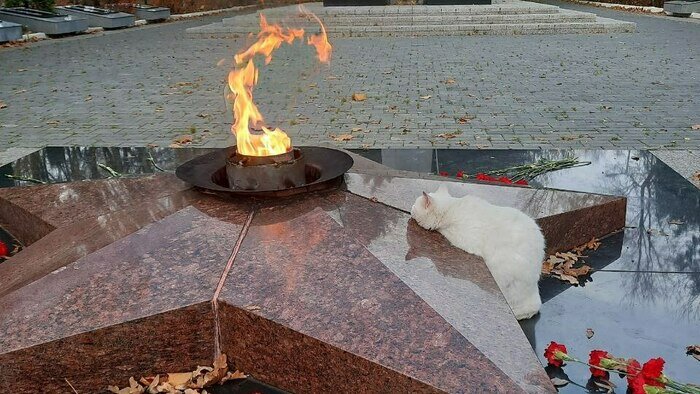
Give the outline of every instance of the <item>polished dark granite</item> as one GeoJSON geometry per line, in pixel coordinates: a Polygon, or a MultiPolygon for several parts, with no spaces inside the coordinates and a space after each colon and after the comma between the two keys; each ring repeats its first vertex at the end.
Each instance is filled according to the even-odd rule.
{"type": "Polygon", "coordinates": [[[569,250],[588,241],[592,238],[611,233],[625,226],[625,199],[620,197],[586,193],[577,193],[551,189],[535,189],[527,187],[495,185],[465,182],[447,179],[440,180],[374,176],[362,174],[346,174],[347,187],[350,192],[368,198],[373,198],[383,203],[404,211],[409,212],[416,199],[424,191],[431,192],[446,184],[451,196],[460,197],[468,194],[482,198],[496,205],[516,208],[536,219],[544,234],[548,253],[552,253],[569,250]]]}
{"type": "MultiPolygon", "coordinates": [[[[479,391],[517,392],[517,385],[491,362],[369,251],[320,208],[306,214],[270,224],[266,217],[267,209],[257,213],[242,243],[219,299],[241,309],[250,309],[251,313],[416,379],[448,392],[479,391]]],[[[270,373],[267,381],[281,388],[297,392],[327,391],[334,387],[341,391],[351,390],[346,376],[340,375],[333,379],[312,374],[299,377],[281,373],[285,369],[302,371],[325,360],[322,352],[290,360],[275,347],[255,357],[255,362],[244,360],[237,364],[255,376],[279,367],[275,381],[270,373]]],[[[265,333],[241,328],[241,322],[226,330],[234,330],[232,343],[221,342],[223,348],[229,348],[233,358],[240,353],[236,339],[246,331],[268,345],[283,342],[264,337],[265,333]]],[[[403,386],[404,391],[413,387],[403,386]]]]}
{"type": "Polygon", "coordinates": [[[409,215],[380,203],[369,202],[364,198],[348,193],[325,197],[336,205],[336,209],[328,213],[343,226],[347,234],[353,236],[398,277],[495,364],[522,387],[528,391],[547,390],[550,384],[541,373],[541,366],[534,361],[536,357],[516,321],[510,318],[512,313],[491,275],[481,258],[451,247],[446,239],[437,233],[425,230],[411,220],[409,215]]]}
{"type": "MultiPolygon", "coordinates": [[[[479,259],[454,250],[444,244],[444,240],[436,234],[426,232],[408,220],[406,213],[394,209],[384,204],[343,192],[325,192],[296,199],[282,200],[270,203],[256,203],[251,209],[264,209],[265,215],[256,214],[252,231],[257,227],[285,227],[284,223],[298,223],[311,215],[321,215],[325,227],[335,229],[330,233],[323,231],[319,233],[325,237],[345,240],[353,253],[344,257],[366,262],[368,267],[384,267],[383,275],[393,279],[388,282],[403,286],[402,294],[413,294],[412,299],[429,306],[434,321],[453,327],[451,331],[457,343],[469,344],[476,359],[487,359],[499,381],[514,382],[525,390],[538,387],[543,391],[549,390],[543,370],[538,368],[535,356],[527,347],[522,333],[517,331],[517,325],[483,266],[479,268],[458,264],[460,260],[483,264],[479,259]],[[495,326],[494,338],[504,337],[506,341],[496,340],[489,335],[486,321],[495,326]],[[472,316],[477,313],[482,307],[483,317],[475,324],[472,316]],[[482,305],[469,298],[475,295],[483,297],[482,305]],[[508,347],[512,348],[512,354],[508,354],[508,347]],[[281,205],[286,209],[274,208],[281,205]],[[366,225],[366,221],[374,222],[366,225]]],[[[266,316],[261,305],[230,306],[224,298],[218,300],[219,310],[214,316],[203,314],[202,318],[192,323],[201,330],[212,326],[211,318],[220,322],[220,344],[223,349],[235,343],[239,358],[258,370],[264,369],[262,360],[254,360],[258,352],[271,360],[285,359],[280,354],[287,354],[289,359],[302,354],[309,356],[298,362],[300,368],[320,359],[329,367],[324,372],[336,371],[339,376],[362,383],[362,388],[376,387],[377,382],[382,382],[398,391],[409,388],[416,391],[435,391],[428,383],[436,380],[419,380],[412,376],[421,374],[420,369],[410,370],[412,358],[408,357],[403,365],[413,374],[407,375],[386,364],[399,361],[382,358],[393,352],[392,347],[385,348],[388,353],[373,353],[371,349],[324,334],[323,327],[298,319],[296,315],[279,314],[266,316]],[[270,351],[270,347],[262,346],[259,341],[262,337],[272,346],[280,341],[279,354],[270,351]],[[347,349],[361,349],[352,353],[347,349]],[[356,372],[360,375],[351,375],[349,371],[356,372]],[[249,331],[241,328],[250,327],[249,331]]],[[[685,214],[680,219],[685,223],[698,223],[693,213],[698,211],[698,198],[695,189],[684,184],[684,180],[650,155],[626,152],[576,152],[597,161],[592,166],[560,171],[562,178],[553,177],[557,172],[541,177],[541,184],[537,180],[534,185],[616,195],[639,196],[643,204],[627,204],[628,219],[639,210],[654,211],[654,215],[645,215],[646,221],[644,230],[631,229],[605,240],[602,249],[590,257],[590,264],[599,270],[614,270],[617,264],[633,264],[640,250],[632,242],[637,238],[656,249],[668,250],[673,243],[686,245],[688,250],[697,250],[697,238],[693,241],[692,235],[697,233],[697,227],[668,223],[680,229],[677,233],[672,233],[667,236],[646,231],[659,223],[654,220],[669,220],[663,212],[663,201],[684,205],[676,211],[685,214]],[[627,173],[631,168],[643,176],[647,170],[656,174],[649,178],[638,178],[627,173]],[[664,237],[650,243],[641,234],[664,237]],[[629,188],[615,187],[616,183],[628,184],[629,188]],[[657,196],[665,200],[657,200],[657,196]]],[[[120,168],[120,172],[132,174],[159,172],[148,159],[148,149],[94,148],[84,149],[82,155],[72,154],[76,148],[52,148],[52,156],[48,154],[48,149],[34,154],[32,161],[26,158],[10,166],[0,167],[0,172],[50,181],[64,181],[87,178],[104,178],[109,175],[98,168],[94,171],[96,163],[105,163],[115,169],[117,161],[106,162],[104,152],[119,152],[129,165],[120,168]]],[[[539,357],[548,339],[563,339],[573,337],[572,328],[566,324],[569,314],[577,314],[577,308],[565,309],[555,302],[573,291],[585,291],[598,280],[599,275],[614,274],[610,272],[595,272],[592,277],[593,281],[583,288],[559,287],[547,280],[542,282],[544,303],[541,319],[548,322],[546,328],[536,319],[523,326],[539,357]],[[560,312],[562,316],[553,323],[547,317],[556,312],[560,312]]],[[[429,151],[431,163],[435,170],[446,170],[455,173],[458,169],[473,172],[479,171],[479,159],[487,160],[490,169],[535,160],[539,155],[564,155],[560,152],[502,152],[462,151],[451,152],[429,151]],[[485,153],[494,159],[482,159],[485,153]]],[[[187,212],[195,210],[218,226],[233,226],[237,228],[243,226],[251,208],[250,204],[231,200],[225,201],[213,196],[206,196],[196,193],[197,197],[191,199],[185,198],[181,203],[187,212]]],[[[96,234],[98,242],[88,243],[90,250],[80,253],[79,247],[82,241],[72,242],[68,245],[61,245],[59,231],[72,225],[76,232],[80,225],[58,217],[62,220],[51,219],[60,226],[53,235],[56,241],[49,242],[52,234],[46,236],[47,241],[39,240],[29,247],[37,257],[40,249],[57,248],[56,254],[66,256],[63,260],[57,259],[56,265],[67,266],[57,275],[71,268],[69,261],[84,256],[83,261],[101,252],[99,242],[113,242],[106,234],[96,234]]],[[[153,221],[156,225],[169,218],[170,209],[176,212],[182,209],[179,205],[170,203],[158,205],[158,201],[167,201],[180,195],[187,196],[190,192],[174,187],[171,192],[165,192],[160,198],[138,194],[140,190],[132,190],[136,197],[129,200],[133,202],[143,200],[148,204],[155,204],[159,207],[151,218],[125,225],[122,232],[116,231],[113,239],[120,239],[153,221]]],[[[167,170],[172,170],[176,164],[205,151],[194,149],[173,150],[150,150],[158,165],[167,170]]],[[[70,337],[0,355],[0,369],[7,367],[13,355],[33,354],[53,346],[62,346],[77,337],[86,342],[93,331],[74,334],[70,337]]],[[[121,208],[111,209],[100,207],[92,219],[89,214],[84,220],[88,229],[90,223],[99,223],[100,217],[102,221],[119,223],[121,215],[126,218],[129,211],[139,212],[136,207],[125,203],[121,208]]],[[[271,365],[278,369],[267,370],[265,382],[279,381],[301,385],[306,384],[302,379],[305,375],[287,365],[271,365]],[[291,374],[298,375],[293,377],[284,377],[291,374]]],[[[360,153],[376,156],[387,164],[391,163],[396,166],[407,164],[420,169],[408,159],[405,152],[384,152],[369,151],[360,153]]],[[[628,331],[615,335],[614,327],[609,330],[596,331],[596,337],[608,335],[611,342],[617,341],[633,348],[637,340],[628,331]]],[[[678,326],[684,329],[688,323],[697,322],[697,316],[692,321],[691,314],[683,316],[669,314],[665,316],[661,309],[655,318],[678,319],[686,319],[678,326]]],[[[273,281],[269,290],[264,288],[265,283],[246,283],[244,287],[256,289],[262,294],[268,294],[272,291],[279,291],[278,283],[273,281]]],[[[291,275],[283,277],[295,284],[303,283],[303,278],[314,278],[325,271],[314,272],[290,270],[290,273],[308,273],[307,277],[296,278],[291,275]]],[[[693,253],[679,251],[678,258],[682,262],[682,255],[689,256],[684,267],[692,271],[697,265],[697,259],[693,253]]],[[[592,297],[591,311],[598,305],[604,313],[612,307],[612,303],[598,302],[592,297]]],[[[318,298],[315,291],[303,291],[295,293],[304,300],[314,300],[318,298]]],[[[238,236],[232,235],[229,239],[219,241],[232,251],[238,236]]],[[[39,301],[51,295],[35,292],[25,297],[39,301]]],[[[223,290],[233,284],[232,276],[240,267],[235,263],[223,290]]],[[[299,240],[294,244],[307,246],[313,239],[314,231],[307,238],[299,240]]],[[[29,183],[4,180],[0,177],[0,182],[4,182],[4,186],[25,185],[29,183]]],[[[615,281],[607,281],[599,290],[604,298],[608,286],[615,286],[615,281]]],[[[186,241],[179,246],[173,246],[173,251],[189,250],[191,245],[186,241]]],[[[37,218],[37,223],[47,223],[46,234],[51,233],[53,226],[41,219],[41,215],[33,215],[37,218]]],[[[20,292],[35,284],[29,284],[4,297],[0,296],[0,304],[6,298],[20,292]]],[[[36,210],[42,207],[39,199],[33,209],[26,205],[18,211],[36,210]]],[[[132,180],[119,179],[99,182],[104,186],[115,182],[131,182],[132,180]]],[[[126,319],[151,319],[127,313],[121,316],[126,319]]],[[[125,323],[116,317],[114,326],[102,328],[106,330],[133,322],[125,323]]],[[[53,380],[61,380],[59,371],[50,369],[53,380]]],[[[307,313],[326,316],[323,308],[307,313]]],[[[446,379],[437,383],[443,385],[454,384],[454,380],[446,379]]],[[[218,266],[220,275],[226,264],[225,258],[218,266]]],[[[423,153],[412,150],[409,156],[418,157],[423,153]]],[[[364,179],[391,179],[374,175],[364,179]]],[[[215,331],[213,327],[205,336],[210,339],[215,331]]],[[[33,283],[38,283],[56,275],[51,274],[33,283]]],[[[304,311],[309,307],[300,303],[299,310],[304,311]]],[[[669,296],[662,292],[656,296],[665,299],[669,296]]],[[[688,297],[693,296],[692,287],[688,286],[688,297]]],[[[668,341],[667,337],[657,337],[656,341],[668,341]]],[[[117,281],[123,279],[121,275],[109,279],[117,281]]],[[[328,286],[318,285],[321,290],[329,290],[328,286]]],[[[687,345],[674,342],[674,346],[681,347],[687,345]]],[[[99,353],[101,345],[91,349],[99,353]]],[[[150,361],[159,366],[157,357],[150,361]]],[[[19,333],[18,339],[25,341],[23,334],[19,333]]],[[[642,253],[641,261],[650,255],[642,253]]],[[[617,322],[618,327],[624,327],[624,322],[617,322]]],[[[381,286],[372,292],[381,293],[381,286]]],[[[660,261],[645,264],[660,265],[660,261]]],[[[668,278],[659,274],[662,282],[668,278]]],[[[6,317],[0,312],[0,322],[6,317]]],[[[326,275],[324,279],[329,280],[333,275],[326,275]]],[[[462,382],[465,391],[469,385],[462,382]]],[[[446,369],[455,368],[448,363],[446,369]]],[[[572,378],[579,378],[576,374],[571,373],[572,378]]],[[[168,287],[168,294],[175,294],[168,287]]],[[[12,259],[0,265],[10,264],[12,259]]],[[[205,346],[207,353],[213,350],[205,346]]],[[[115,302],[124,302],[122,297],[115,302]]],[[[427,379],[438,379],[439,375],[427,379]]],[[[325,376],[321,370],[318,376],[325,376]]],[[[149,182],[141,182],[145,187],[149,182]]],[[[516,387],[507,391],[517,391],[516,387]]],[[[34,276],[29,282],[38,279],[34,276]]],[[[171,297],[164,293],[163,298],[171,297]]],[[[156,333],[156,328],[149,328],[156,333]]],[[[164,179],[170,175],[163,174],[164,179]]],[[[44,186],[33,186],[29,189],[44,186]]],[[[20,358],[26,361],[30,358],[20,358]]],[[[43,275],[40,271],[37,276],[43,275]]]]}
{"type": "Polygon", "coordinates": [[[242,227],[210,218],[193,207],[188,207],[84,257],[0,298],[0,349],[5,352],[28,347],[99,328],[211,300],[219,280],[242,227]]]}
{"type": "MultiPolygon", "coordinates": [[[[103,393],[109,384],[124,384],[131,376],[144,376],[171,371],[192,371],[199,365],[210,365],[214,351],[213,312],[209,301],[106,327],[97,327],[93,330],[10,352],[0,348],[0,385],[5,392],[17,394],[56,393],[72,393],[73,389],[66,383],[67,379],[79,393],[103,393]]],[[[119,314],[119,310],[112,310],[113,315],[119,314]]],[[[88,321],[91,316],[87,315],[82,318],[88,321]]],[[[32,315],[25,310],[28,320],[32,315]]],[[[6,338],[11,334],[2,333],[6,338]]]]}

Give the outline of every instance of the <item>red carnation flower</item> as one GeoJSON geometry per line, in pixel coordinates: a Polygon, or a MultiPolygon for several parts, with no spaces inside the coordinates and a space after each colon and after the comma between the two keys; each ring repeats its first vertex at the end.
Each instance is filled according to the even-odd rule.
{"type": "Polygon", "coordinates": [[[644,387],[644,379],[641,374],[631,377],[631,375],[628,375],[628,387],[629,391],[633,394],[646,394],[644,387]]]}
{"type": "Polygon", "coordinates": [[[517,181],[516,180],[515,184],[520,185],[528,185],[528,184],[527,180],[523,179],[521,179],[517,181]]]}
{"type": "Polygon", "coordinates": [[[502,177],[498,178],[498,181],[502,183],[508,184],[512,184],[512,180],[506,177],[502,177]]]}
{"type": "MultiPolygon", "coordinates": [[[[610,358],[609,353],[603,350],[591,350],[589,357],[589,364],[593,366],[601,367],[600,363],[602,359],[606,358],[610,358]]],[[[589,368],[593,377],[598,377],[603,378],[607,377],[607,371],[592,367],[589,368]]]]}
{"type": "Polygon", "coordinates": [[[2,241],[0,241],[0,257],[5,257],[8,255],[9,251],[9,250],[6,244],[2,241]]]}
{"type": "Polygon", "coordinates": [[[652,386],[661,387],[665,387],[665,384],[661,381],[663,374],[663,369],[665,362],[664,358],[655,358],[648,361],[642,366],[641,373],[644,379],[645,384],[652,386]]]}
{"type": "Polygon", "coordinates": [[[441,176],[447,176],[449,175],[448,172],[442,171],[440,171],[439,174],[441,176]]]}
{"type": "Polygon", "coordinates": [[[463,178],[464,176],[464,171],[461,170],[457,172],[456,175],[457,178],[463,178]]]}
{"type": "Polygon", "coordinates": [[[552,341],[545,350],[544,356],[547,360],[549,365],[560,367],[562,366],[564,360],[568,359],[568,353],[567,349],[565,345],[556,343],[557,342],[552,341]]]}
{"type": "Polygon", "coordinates": [[[627,364],[626,371],[628,382],[630,386],[635,378],[640,375],[641,371],[641,367],[640,363],[636,360],[634,359],[630,359],[627,364]]]}

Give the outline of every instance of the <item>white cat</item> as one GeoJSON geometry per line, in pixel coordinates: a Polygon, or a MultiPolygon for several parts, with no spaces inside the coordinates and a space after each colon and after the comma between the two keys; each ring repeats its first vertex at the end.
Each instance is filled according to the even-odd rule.
{"type": "Polygon", "coordinates": [[[541,266],[544,256],[545,241],[540,229],[534,220],[515,208],[495,206],[478,197],[468,195],[461,198],[452,197],[443,185],[435,192],[418,197],[411,210],[412,217],[425,229],[439,231],[455,246],[465,251],[482,257],[518,320],[527,319],[538,313],[541,305],[538,284],[541,272],[541,266]]]}

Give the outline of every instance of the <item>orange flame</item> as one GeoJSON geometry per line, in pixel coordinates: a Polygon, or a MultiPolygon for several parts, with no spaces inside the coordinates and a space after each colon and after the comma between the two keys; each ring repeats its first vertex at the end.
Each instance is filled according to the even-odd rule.
{"type": "MultiPolygon", "coordinates": [[[[272,59],[272,53],[284,43],[291,44],[297,39],[303,40],[304,30],[300,29],[283,28],[275,24],[268,24],[267,20],[261,13],[260,18],[260,31],[257,36],[257,41],[249,47],[235,55],[234,60],[237,67],[230,72],[228,78],[228,85],[235,97],[233,108],[235,120],[231,130],[236,135],[238,153],[250,156],[266,156],[283,154],[291,149],[291,141],[285,132],[278,128],[271,130],[263,125],[264,118],[253,101],[252,89],[257,83],[258,71],[253,62],[253,58],[257,55],[265,55],[265,64],[269,64],[272,59]],[[251,127],[262,130],[262,134],[254,134],[250,132],[251,127]]],[[[310,14],[317,20],[321,27],[320,34],[309,37],[308,44],[315,47],[319,60],[324,63],[329,63],[332,47],[328,41],[325,28],[317,16],[310,14]]]]}

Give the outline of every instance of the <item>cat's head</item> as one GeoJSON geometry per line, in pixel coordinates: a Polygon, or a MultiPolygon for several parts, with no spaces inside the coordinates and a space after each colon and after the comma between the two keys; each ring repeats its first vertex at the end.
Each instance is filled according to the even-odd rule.
{"type": "Polygon", "coordinates": [[[430,193],[423,192],[416,200],[411,209],[411,215],[417,222],[420,226],[429,230],[435,230],[439,228],[442,223],[443,218],[446,207],[451,197],[446,187],[442,184],[436,192],[430,193]]]}

